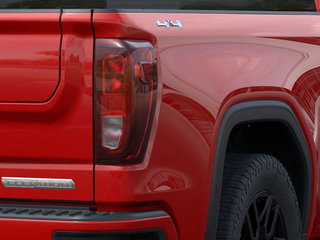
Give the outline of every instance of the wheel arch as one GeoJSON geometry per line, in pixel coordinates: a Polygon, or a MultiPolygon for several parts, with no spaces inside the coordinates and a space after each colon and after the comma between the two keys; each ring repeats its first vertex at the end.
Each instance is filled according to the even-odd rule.
{"type": "Polygon", "coordinates": [[[225,113],[220,125],[214,160],[211,187],[206,233],[206,240],[210,240],[215,239],[218,222],[223,175],[225,155],[229,138],[232,131],[236,126],[243,123],[269,121],[276,122],[284,124],[290,132],[298,148],[299,155],[302,162],[302,170],[305,176],[303,186],[305,190],[303,193],[303,205],[301,210],[302,224],[302,228],[304,235],[307,231],[312,193],[312,169],[311,158],[307,142],[299,123],[295,115],[290,106],[283,102],[272,100],[260,100],[256,101],[250,101],[236,104],[230,107],[225,113]]]}

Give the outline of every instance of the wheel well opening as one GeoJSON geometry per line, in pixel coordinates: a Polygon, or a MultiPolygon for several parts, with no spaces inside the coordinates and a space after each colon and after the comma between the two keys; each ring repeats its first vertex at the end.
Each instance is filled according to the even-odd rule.
{"type": "Polygon", "coordinates": [[[295,139],[295,137],[289,127],[285,124],[281,122],[250,122],[243,124],[239,124],[232,129],[230,136],[228,140],[227,149],[226,153],[257,153],[268,154],[278,159],[285,167],[290,177],[295,189],[297,196],[302,217],[304,216],[303,212],[305,209],[307,190],[305,186],[307,180],[304,163],[304,159],[300,150],[299,144],[295,139]]]}

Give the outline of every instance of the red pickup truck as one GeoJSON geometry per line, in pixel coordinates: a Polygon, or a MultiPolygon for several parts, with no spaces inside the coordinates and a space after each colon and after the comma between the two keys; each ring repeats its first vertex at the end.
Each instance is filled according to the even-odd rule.
{"type": "Polygon", "coordinates": [[[295,240],[320,238],[320,13],[320,1],[306,0],[135,0],[0,0],[0,239],[7,240],[205,240],[295,240]]]}

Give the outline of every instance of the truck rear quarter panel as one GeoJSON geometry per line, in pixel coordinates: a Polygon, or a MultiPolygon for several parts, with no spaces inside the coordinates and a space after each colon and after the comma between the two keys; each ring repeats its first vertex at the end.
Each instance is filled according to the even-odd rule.
{"type": "MultiPolygon", "coordinates": [[[[161,100],[154,123],[157,128],[150,145],[150,150],[145,163],[132,167],[124,167],[96,166],[96,188],[95,197],[98,202],[142,202],[163,199],[177,226],[180,240],[204,239],[207,216],[209,193],[215,147],[220,123],[224,113],[233,104],[251,100],[278,100],[287,103],[296,114],[310,147],[313,169],[313,196],[310,210],[318,206],[318,156],[314,146],[319,146],[317,127],[319,123],[318,102],[320,85],[319,78],[320,31],[319,24],[320,17],[315,13],[211,12],[148,12],[121,11],[116,13],[95,12],[93,21],[98,39],[111,37],[107,27],[113,21],[125,26],[116,30],[116,36],[120,38],[138,38],[136,28],[145,33],[145,37],[158,47],[160,79],[162,85],[161,100]],[[156,27],[156,20],[180,20],[183,25],[183,29],[174,28],[168,29],[156,27]]],[[[316,217],[315,211],[311,211],[308,232],[310,237],[316,217]]]]}

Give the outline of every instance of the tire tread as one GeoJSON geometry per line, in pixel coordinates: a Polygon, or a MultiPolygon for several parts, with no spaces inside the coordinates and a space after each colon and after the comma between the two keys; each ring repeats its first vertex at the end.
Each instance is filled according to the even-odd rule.
{"type": "MultiPolygon", "coordinates": [[[[285,178],[288,186],[294,197],[295,206],[299,210],[299,205],[292,182],[286,170],[280,162],[275,158],[269,155],[261,154],[228,154],[226,158],[222,189],[220,205],[220,210],[218,227],[216,239],[221,240],[231,239],[236,240],[235,235],[239,223],[241,212],[241,206],[243,206],[246,196],[254,180],[263,170],[276,171],[285,178]]],[[[301,227],[301,220],[299,228],[301,233],[302,225],[301,227]]],[[[299,217],[301,218],[299,212],[299,217]]]]}

